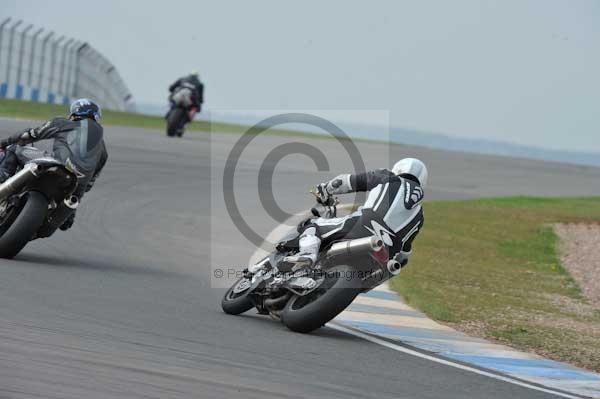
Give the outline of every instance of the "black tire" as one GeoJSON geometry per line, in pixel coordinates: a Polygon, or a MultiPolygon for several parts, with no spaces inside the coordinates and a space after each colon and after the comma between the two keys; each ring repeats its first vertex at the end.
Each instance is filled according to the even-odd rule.
{"type": "Polygon", "coordinates": [[[221,303],[223,311],[228,314],[234,315],[238,315],[247,311],[251,309],[254,305],[248,297],[250,290],[250,286],[243,291],[239,292],[235,292],[235,288],[243,281],[248,279],[240,278],[236,283],[231,286],[225,294],[223,298],[221,303]]]}
{"type": "Polygon", "coordinates": [[[184,109],[177,107],[172,110],[169,114],[167,120],[167,136],[172,137],[177,136],[181,137],[184,132],[180,132],[184,124],[184,118],[186,117],[184,109]]]}
{"type": "Polygon", "coordinates": [[[305,296],[294,295],[287,303],[281,315],[282,322],[292,331],[303,333],[308,333],[321,327],[335,317],[351,304],[357,295],[361,292],[360,283],[360,279],[357,278],[357,274],[352,267],[345,265],[340,265],[329,269],[325,274],[325,280],[322,285],[313,292],[305,296]]]}
{"type": "Polygon", "coordinates": [[[20,212],[12,224],[0,238],[0,258],[12,258],[20,252],[37,232],[46,218],[48,206],[48,202],[45,196],[38,192],[28,192],[25,203],[20,212]]]}

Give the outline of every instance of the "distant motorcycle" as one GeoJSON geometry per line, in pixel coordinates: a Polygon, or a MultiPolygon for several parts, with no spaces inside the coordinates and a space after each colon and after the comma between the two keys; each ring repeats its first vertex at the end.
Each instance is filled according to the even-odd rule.
{"type": "Polygon", "coordinates": [[[69,166],[51,157],[45,157],[36,159],[28,163],[13,176],[0,185],[0,258],[13,258],[32,240],[51,236],[71,215],[78,206],[78,198],[73,193],[77,185],[77,175],[69,166]]]}
{"type": "MultiPolygon", "coordinates": [[[[331,320],[349,306],[358,294],[368,291],[384,282],[399,272],[402,266],[394,259],[389,260],[388,251],[382,240],[375,236],[356,239],[343,239],[321,247],[318,259],[313,267],[285,272],[278,270],[277,265],[282,258],[298,252],[298,248],[287,251],[276,250],[259,262],[260,268],[252,273],[247,269],[243,271],[243,275],[225,294],[222,300],[222,308],[225,313],[236,315],[247,311],[254,307],[262,314],[281,320],[288,328],[296,332],[307,333],[319,328],[331,320]]],[[[331,199],[321,211],[314,207],[311,211],[314,217],[336,218],[338,199],[331,199]]],[[[285,240],[297,237],[298,233],[294,230],[285,240]]]]}
{"type": "Polygon", "coordinates": [[[170,98],[170,105],[171,107],[167,116],[167,129],[166,134],[170,137],[182,137],[186,124],[193,120],[198,110],[193,104],[192,98],[193,93],[191,88],[183,86],[176,91],[170,98]]]}

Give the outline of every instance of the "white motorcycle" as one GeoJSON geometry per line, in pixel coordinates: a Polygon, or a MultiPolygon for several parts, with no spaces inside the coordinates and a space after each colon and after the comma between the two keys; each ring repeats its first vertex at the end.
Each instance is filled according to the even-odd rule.
{"type": "MultiPolygon", "coordinates": [[[[400,272],[401,264],[394,259],[390,259],[386,245],[376,235],[364,238],[339,240],[322,246],[317,260],[314,266],[298,270],[284,271],[278,269],[279,261],[284,257],[298,252],[298,248],[278,248],[252,268],[253,272],[247,269],[243,271],[243,275],[225,294],[222,300],[222,308],[225,313],[236,315],[243,313],[255,307],[259,313],[281,320],[288,328],[296,332],[307,333],[319,328],[331,320],[349,306],[358,294],[369,291],[400,272]]],[[[312,212],[315,217],[336,218],[338,201],[332,197],[324,207],[324,213],[313,207],[312,212]]],[[[289,236],[284,238],[285,242],[298,236],[298,232],[294,230],[289,236]]]]}

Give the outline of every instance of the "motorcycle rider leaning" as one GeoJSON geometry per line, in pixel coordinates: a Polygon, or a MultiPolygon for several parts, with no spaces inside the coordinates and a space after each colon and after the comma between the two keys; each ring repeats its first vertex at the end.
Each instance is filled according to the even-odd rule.
{"type": "MultiPolygon", "coordinates": [[[[67,168],[77,175],[78,179],[77,186],[73,194],[80,200],[86,192],[90,190],[105,164],[108,156],[103,138],[103,129],[99,122],[101,118],[101,108],[89,99],[78,99],[71,104],[69,119],[57,117],[36,128],[31,128],[13,135],[0,141],[0,149],[5,150],[5,156],[0,163],[0,184],[15,174],[17,168],[36,158],[51,156],[64,163],[67,168]],[[54,139],[52,155],[28,144],[47,139],[54,139]]],[[[75,216],[75,212],[60,226],[60,230],[66,230],[72,226],[75,216]]]]}
{"type": "MultiPolygon", "coordinates": [[[[204,85],[200,82],[198,73],[193,71],[190,75],[180,78],[170,85],[169,88],[170,95],[169,100],[174,103],[178,102],[177,101],[177,94],[181,89],[188,88],[191,92],[191,106],[196,107],[198,114],[201,110],[201,107],[204,101],[204,85]]],[[[168,118],[168,112],[167,115],[168,118]]]]}
{"type": "Polygon", "coordinates": [[[299,247],[298,254],[284,257],[277,267],[282,271],[294,271],[302,267],[310,267],[316,262],[321,244],[327,244],[342,238],[360,238],[376,235],[388,247],[390,258],[395,258],[403,267],[407,264],[412,251],[412,243],[424,223],[422,204],[428,173],[426,166],[419,160],[412,158],[405,158],[396,163],[391,170],[383,169],[357,174],[346,174],[340,175],[329,181],[318,185],[316,188],[321,204],[328,204],[332,199],[331,195],[365,191],[370,191],[365,204],[355,212],[345,217],[330,219],[310,219],[300,226],[298,238],[280,243],[277,248],[281,251],[299,247]]]}

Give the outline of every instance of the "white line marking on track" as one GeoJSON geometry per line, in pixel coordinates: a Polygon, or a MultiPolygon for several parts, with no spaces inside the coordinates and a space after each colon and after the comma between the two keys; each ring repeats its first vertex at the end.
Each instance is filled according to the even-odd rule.
{"type": "Polygon", "coordinates": [[[349,334],[396,351],[428,360],[451,367],[470,372],[523,387],[555,395],[560,397],[572,399],[580,399],[584,397],[577,396],[547,388],[542,387],[505,376],[482,370],[472,367],[416,351],[370,335],[344,327],[336,323],[334,318],[334,321],[327,324],[326,326],[341,332],[349,334]]]}

